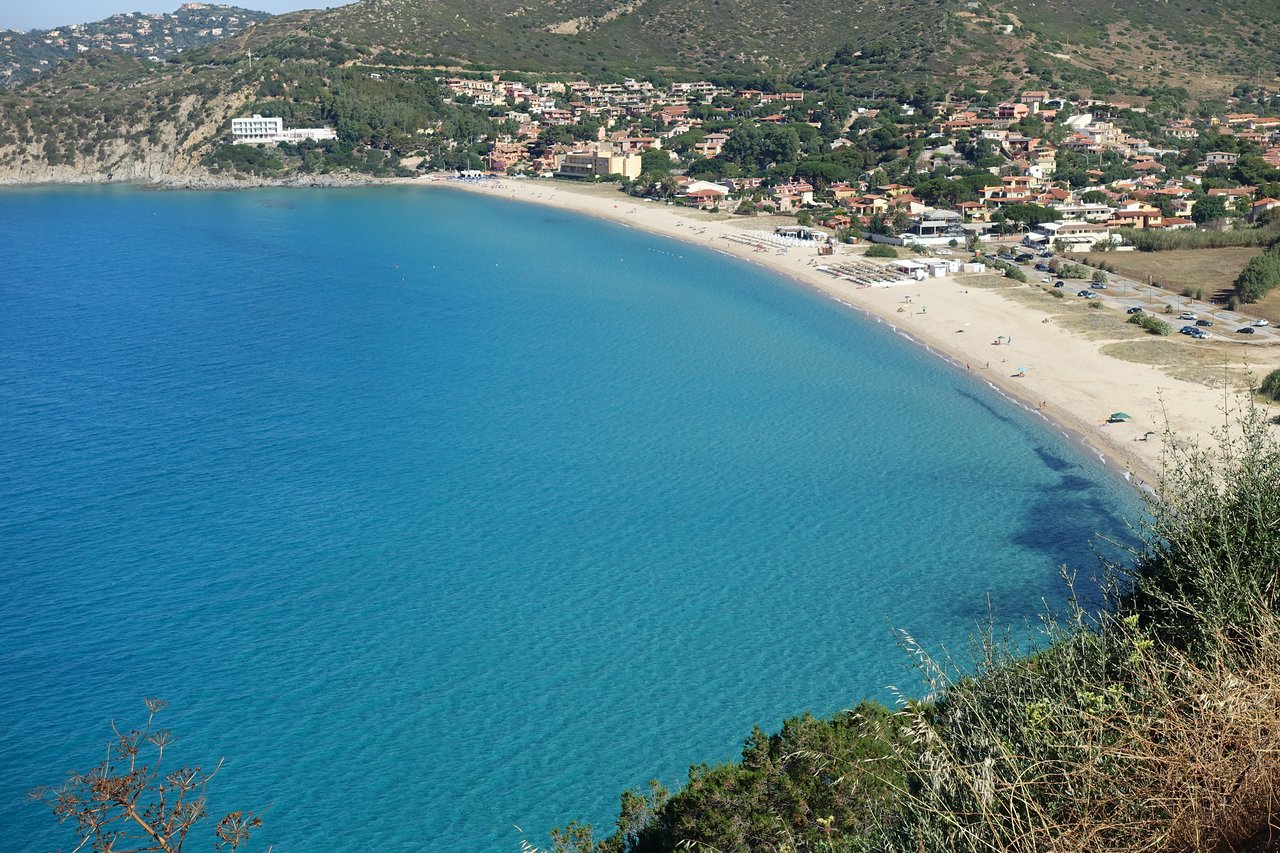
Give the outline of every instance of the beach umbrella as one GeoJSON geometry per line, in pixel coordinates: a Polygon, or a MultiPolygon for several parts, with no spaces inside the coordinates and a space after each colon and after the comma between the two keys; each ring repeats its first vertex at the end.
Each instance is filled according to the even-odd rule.
{"type": "Polygon", "coordinates": [[[1115,422],[1132,420],[1132,416],[1123,412],[1116,412],[1111,414],[1108,420],[1115,422]]]}

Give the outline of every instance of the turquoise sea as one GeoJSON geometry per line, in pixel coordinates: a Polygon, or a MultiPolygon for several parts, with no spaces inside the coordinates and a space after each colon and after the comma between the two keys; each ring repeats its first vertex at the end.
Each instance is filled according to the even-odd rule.
{"type": "Polygon", "coordinates": [[[655,776],[677,785],[690,763],[735,758],[749,729],[807,710],[826,714],[918,683],[891,631],[901,626],[932,647],[959,647],[988,613],[1014,624],[1062,601],[1058,565],[1094,572],[1093,534],[1122,535],[1138,504],[1131,492],[1042,423],[929,353],[811,291],[715,253],[565,213],[447,191],[407,187],[340,191],[155,192],[121,188],[4,191],[0,196],[0,820],[7,850],[71,849],[74,837],[22,795],[100,758],[111,721],[140,724],[146,695],[171,701],[161,721],[180,736],[169,755],[206,766],[225,756],[210,808],[273,806],[259,838],[277,851],[516,851],[520,825],[535,844],[569,818],[611,822],[618,792],[655,776]]]}

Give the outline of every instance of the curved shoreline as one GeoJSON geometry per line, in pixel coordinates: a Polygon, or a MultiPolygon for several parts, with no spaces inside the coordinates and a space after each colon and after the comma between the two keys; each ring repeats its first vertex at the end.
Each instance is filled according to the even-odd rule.
{"type": "MultiPolygon", "coordinates": [[[[747,231],[771,231],[775,223],[795,224],[792,219],[738,218],[636,199],[620,193],[616,185],[533,179],[457,180],[452,174],[400,179],[325,175],[307,179],[238,181],[211,175],[188,175],[133,185],[151,189],[221,190],[272,188],[343,188],[405,186],[460,190],[561,209],[710,249],[759,266],[819,292],[868,317],[889,325],[893,331],[966,372],[986,372],[980,380],[1014,404],[1041,417],[1118,477],[1151,494],[1162,464],[1161,437],[1169,432],[1191,442],[1210,443],[1247,392],[1214,388],[1171,375],[1168,364],[1128,361],[1102,352],[1104,346],[1122,338],[1090,340],[1083,332],[1061,329],[1054,314],[1001,296],[1004,287],[967,289],[964,276],[932,278],[906,286],[860,287],[817,270],[817,253],[799,247],[791,252],[760,251],[750,241],[737,243],[747,231]],[[984,342],[1017,337],[1016,373],[1008,374],[1007,348],[993,354],[984,342]],[[1105,414],[1116,410],[1134,413],[1130,423],[1109,423],[1105,414]],[[932,304],[917,312],[911,298],[932,304]],[[895,303],[889,296],[905,293],[911,297],[895,303]],[[976,334],[958,335],[980,325],[986,328],[976,334]],[[938,322],[948,325],[952,334],[943,334],[938,322]]],[[[1224,349],[1224,370],[1246,366],[1264,372],[1280,365],[1280,347],[1270,352],[1253,347],[1247,362],[1224,349]]],[[[861,260],[861,254],[845,250],[832,260],[861,260]]]]}
{"type": "MultiPolygon", "coordinates": [[[[983,383],[1009,403],[1021,409],[1028,414],[1039,417],[1049,425],[1056,428],[1069,443],[1082,445],[1081,454],[1096,457],[1104,468],[1142,491],[1154,494],[1154,489],[1151,484],[1156,478],[1138,460],[1131,458],[1126,462],[1112,458],[1103,450],[1093,445],[1086,434],[1066,424],[1062,418],[1056,418],[1045,413],[1043,409],[1034,405],[1031,400],[1015,393],[988,378],[983,383]]],[[[874,313],[834,297],[829,297],[869,318],[888,326],[900,337],[921,348],[960,371],[971,372],[961,360],[874,313]]]]}
{"type": "MultiPolygon", "coordinates": [[[[1106,469],[1142,492],[1153,493],[1160,465],[1159,441],[1144,441],[1134,426],[1139,425],[1161,434],[1166,423],[1180,435],[1204,441],[1215,426],[1220,426],[1223,392],[1169,376],[1155,366],[1122,361],[1100,352],[1106,341],[1095,341],[1047,322],[1037,309],[1007,300],[991,289],[963,289],[964,277],[931,278],[908,287],[855,288],[802,263],[813,255],[781,256],[771,252],[761,254],[741,244],[719,239],[725,233],[742,233],[743,227],[772,228],[765,220],[721,220],[695,210],[644,202],[619,194],[615,186],[504,179],[472,183],[438,178],[430,181],[408,180],[393,183],[461,190],[568,210],[712,249],[730,257],[756,264],[819,292],[874,320],[966,372],[986,372],[980,380],[1013,404],[1039,416],[1106,469]],[[907,313],[899,320],[900,303],[886,301],[885,294],[892,292],[943,305],[947,313],[965,310],[975,321],[983,311],[1000,315],[1001,329],[1017,324],[1018,339],[1031,345],[1016,351],[1036,380],[1027,383],[992,366],[989,353],[976,350],[966,334],[963,347],[942,337],[926,320],[926,311],[907,313]],[[1091,422],[1079,397],[1106,399],[1099,411],[1146,411],[1133,425],[1091,422]],[[1132,385],[1149,385],[1152,370],[1157,374],[1158,393],[1144,408],[1133,401],[1132,385]],[[1068,365],[1065,370],[1048,362],[1059,354],[1068,365]],[[1116,389],[1111,393],[1100,393],[1089,385],[1116,389]],[[1097,374],[1108,377],[1100,385],[1089,378],[1097,374]],[[985,360],[986,368],[969,367],[985,360]]],[[[944,315],[935,310],[928,318],[944,315]]]]}

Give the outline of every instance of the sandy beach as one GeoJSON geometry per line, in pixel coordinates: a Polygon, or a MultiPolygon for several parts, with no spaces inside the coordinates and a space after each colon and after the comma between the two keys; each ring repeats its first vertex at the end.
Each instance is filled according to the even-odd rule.
{"type": "Polygon", "coordinates": [[[770,231],[783,219],[735,218],[631,198],[611,186],[532,179],[468,182],[410,178],[402,183],[435,188],[453,188],[575,211],[721,251],[786,275],[886,324],[1003,393],[1010,401],[1046,419],[1106,465],[1138,486],[1155,485],[1167,425],[1176,439],[1206,443],[1225,422],[1224,410],[1236,409],[1244,398],[1243,380],[1246,363],[1256,382],[1280,364],[1280,347],[1249,347],[1227,341],[1205,343],[1152,337],[1131,326],[1117,326],[1114,316],[1105,323],[1080,300],[1052,298],[1039,288],[990,276],[960,275],[889,287],[861,287],[818,270],[816,265],[859,259],[865,246],[840,247],[835,258],[818,258],[816,248],[791,248],[784,254],[731,240],[749,231],[770,231]],[[1133,420],[1108,424],[1108,415],[1123,410],[1133,420]],[[1123,358],[1111,353],[1118,346],[1127,347],[1123,358]],[[1176,348],[1186,346],[1185,360],[1176,348]]]}

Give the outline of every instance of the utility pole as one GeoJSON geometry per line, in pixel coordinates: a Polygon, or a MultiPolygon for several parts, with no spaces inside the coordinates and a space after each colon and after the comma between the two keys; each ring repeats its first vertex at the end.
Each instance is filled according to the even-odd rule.
{"type": "Polygon", "coordinates": [[[252,50],[250,47],[248,50],[248,54],[249,70],[252,71],[252,65],[253,59],[252,54],[252,50]]]}

